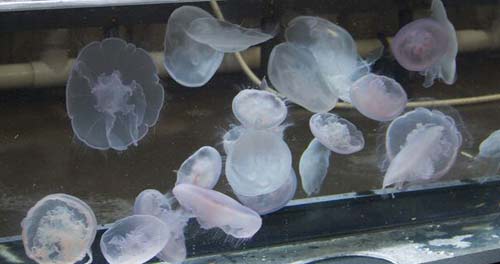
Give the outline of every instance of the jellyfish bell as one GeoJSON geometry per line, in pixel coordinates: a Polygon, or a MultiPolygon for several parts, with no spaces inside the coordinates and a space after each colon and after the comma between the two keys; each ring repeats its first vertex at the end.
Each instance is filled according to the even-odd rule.
{"type": "Polygon", "coordinates": [[[28,212],[21,224],[22,228],[22,238],[26,254],[28,257],[41,264],[57,264],[74,263],[83,259],[87,254],[89,257],[88,263],[92,262],[92,254],[90,248],[94,240],[96,234],[97,224],[96,217],[88,205],[76,197],[65,194],[52,194],[43,198],[34,205],[28,212]]]}
{"type": "Polygon", "coordinates": [[[350,93],[351,102],[360,113],[371,119],[384,122],[394,119],[402,113],[407,103],[407,94],[398,82],[391,78],[374,74],[367,74],[353,83],[350,93]]]}
{"type": "Polygon", "coordinates": [[[184,161],[177,172],[177,179],[176,184],[187,183],[197,185],[204,188],[211,189],[217,184],[222,170],[222,158],[218,151],[212,147],[208,146],[204,146],[191,155],[189,158],[184,161]]]}
{"type": "Polygon", "coordinates": [[[357,127],[349,121],[334,114],[330,113],[317,113],[310,118],[309,125],[311,132],[318,141],[330,150],[339,154],[351,154],[359,151],[363,149],[365,143],[363,135],[361,131],[357,129],[357,127]]]}
{"type": "Polygon", "coordinates": [[[227,155],[231,152],[235,142],[241,135],[244,131],[245,129],[241,126],[232,126],[223,136],[222,141],[224,150],[227,155]]]}
{"type": "Polygon", "coordinates": [[[319,193],[324,180],[327,174],[330,163],[330,157],[331,151],[327,148],[315,138],[314,138],[303,153],[300,159],[299,166],[299,171],[301,179],[303,189],[308,196],[319,193]]]}
{"type": "Polygon", "coordinates": [[[131,144],[136,145],[147,133],[150,127],[154,126],[159,117],[159,113],[164,101],[164,92],[157,75],[157,69],[150,55],[145,51],[117,38],[109,38],[99,42],[94,42],[88,45],[81,50],[71,71],[66,87],[66,107],[76,137],[90,147],[97,149],[104,150],[111,148],[117,150],[126,150],[131,144]]]}
{"type": "Polygon", "coordinates": [[[495,130],[497,131],[492,132],[487,138],[480,143],[479,150],[479,156],[485,158],[493,158],[500,159],[500,130],[495,130]]]}
{"type": "Polygon", "coordinates": [[[287,109],[283,101],[275,95],[266,91],[250,89],[246,89],[239,92],[234,98],[232,104],[232,109],[235,116],[245,127],[256,129],[266,129],[279,126],[286,118],[287,114],[287,109]]]}
{"type": "Polygon", "coordinates": [[[190,27],[192,22],[201,18],[213,18],[209,13],[200,8],[192,6],[182,6],[173,11],[168,20],[164,45],[164,66],[171,77],[177,82],[186,87],[198,87],[202,86],[210,80],[221,64],[223,59],[224,53],[214,49],[210,46],[192,39],[187,32],[190,27]]]}

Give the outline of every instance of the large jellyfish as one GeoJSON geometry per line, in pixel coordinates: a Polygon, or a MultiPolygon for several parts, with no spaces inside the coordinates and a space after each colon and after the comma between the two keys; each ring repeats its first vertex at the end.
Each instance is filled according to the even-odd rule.
{"type": "Polygon", "coordinates": [[[204,146],[198,150],[182,163],[181,166],[177,172],[177,179],[176,184],[183,183],[188,183],[211,189],[217,184],[222,170],[222,159],[218,151],[212,147],[208,146],[204,146]]]}
{"type": "Polygon", "coordinates": [[[259,230],[262,224],[262,219],[256,212],[242,205],[230,197],[216,191],[199,187],[191,184],[178,184],[173,188],[173,193],[183,208],[193,213],[201,227],[205,229],[210,229],[216,227],[222,229],[225,233],[237,238],[250,238],[259,230]]]}
{"type": "Polygon", "coordinates": [[[97,226],[96,218],[90,207],[78,198],[65,194],[53,194],[45,197],[36,203],[28,212],[21,224],[22,228],[22,238],[25,250],[28,257],[41,264],[59,264],[74,263],[83,259],[86,254],[90,257],[86,263],[92,263],[92,254],[90,248],[95,238],[97,226]]]}
{"type": "Polygon", "coordinates": [[[479,147],[479,153],[476,158],[486,162],[488,166],[486,172],[488,176],[491,175],[496,174],[500,168],[500,129],[492,133],[483,141],[481,143],[479,147]]]}
{"type": "Polygon", "coordinates": [[[316,113],[310,119],[309,125],[312,133],[319,142],[332,151],[341,154],[350,154],[363,150],[365,142],[362,132],[353,124],[347,120],[331,113],[316,113]]]}
{"type": "Polygon", "coordinates": [[[66,103],[68,115],[71,119],[71,123],[76,136],[87,145],[93,148],[103,150],[111,148],[118,150],[125,150],[131,144],[136,145],[146,134],[149,128],[157,122],[160,110],[164,101],[164,92],[157,75],[157,70],[151,57],[146,51],[117,38],[109,38],[99,42],[92,42],[81,50],[74,65],[67,83],[66,92],[66,103]]]}
{"type": "Polygon", "coordinates": [[[436,110],[431,111],[424,108],[418,108],[393,120],[389,126],[386,133],[386,145],[387,159],[391,162],[384,177],[383,187],[394,185],[399,188],[405,183],[413,183],[439,179],[450,169],[454,162],[462,142],[462,137],[455,124],[455,121],[449,116],[445,115],[441,112],[436,110]]]}
{"type": "Polygon", "coordinates": [[[106,260],[111,264],[129,264],[144,263],[159,253],[165,246],[170,238],[169,234],[169,230],[166,224],[156,217],[149,215],[133,215],[117,221],[102,235],[100,243],[101,250],[106,260]]]}
{"type": "Polygon", "coordinates": [[[238,93],[234,98],[232,102],[232,109],[235,116],[245,127],[257,129],[266,129],[279,126],[284,121],[287,115],[287,109],[283,101],[275,95],[266,91],[250,89],[245,89],[238,93]]]}
{"type": "Polygon", "coordinates": [[[319,193],[322,184],[327,174],[330,163],[330,157],[331,151],[316,139],[313,139],[302,155],[300,159],[299,166],[299,172],[301,177],[302,187],[308,196],[319,193]]]}
{"type": "Polygon", "coordinates": [[[351,89],[350,94],[351,102],[360,113],[369,118],[379,121],[389,121],[400,115],[403,111],[407,103],[407,94],[398,82],[391,78],[370,73],[355,81],[351,89]]]}
{"type": "Polygon", "coordinates": [[[448,19],[445,8],[440,0],[433,0],[431,6],[431,17],[416,20],[406,25],[397,33],[392,42],[391,48],[396,60],[405,68],[411,71],[417,71],[425,76],[424,87],[430,87],[434,83],[434,79],[440,79],[447,84],[453,84],[456,79],[456,64],[455,60],[458,50],[458,46],[456,34],[454,27],[448,19]]]}

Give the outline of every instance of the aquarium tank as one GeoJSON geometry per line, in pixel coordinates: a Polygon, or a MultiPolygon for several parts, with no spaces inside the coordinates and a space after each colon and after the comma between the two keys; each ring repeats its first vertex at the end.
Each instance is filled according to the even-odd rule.
{"type": "Polygon", "coordinates": [[[72,263],[125,264],[154,263],[187,264],[218,263],[376,264],[451,263],[491,264],[500,262],[500,31],[500,3],[495,0],[377,0],[0,0],[0,239],[0,263],[68,264],[72,263]]]}

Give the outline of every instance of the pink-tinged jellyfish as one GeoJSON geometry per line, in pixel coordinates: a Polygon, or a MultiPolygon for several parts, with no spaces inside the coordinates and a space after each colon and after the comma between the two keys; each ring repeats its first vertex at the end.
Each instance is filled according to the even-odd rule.
{"type": "Polygon", "coordinates": [[[205,188],[211,189],[218,183],[222,168],[222,158],[218,151],[212,147],[208,146],[204,146],[198,150],[187,159],[182,164],[177,172],[177,179],[176,184],[185,183],[193,184],[205,188]]]}
{"type": "Polygon", "coordinates": [[[248,128],[261,129],[266,129],[279,126],[285,119],[287,115],[287,109],[283,101],[275,95],[266,91],[250,89],[245,89],[238,93],[234,98],[232,104],[232,109],[235,116],[242,124],[244,126],[248,128]]]}
{"type": "Polygon", "coordinates": [[[350,154],[363,150],[365,142],[362,132],[353,124],[347,120],[331,113],[317,113],[312,116],[309,123],[310,129],[315,138],[322,144],[330,150],[339,154],[350,154]]]}
{"type": "Polygon", "coordinates": [[[228,181],[234,192],[240,195],[247,196],[253,196],[271,193],[281,187],[287,180],[290,174],[290,169],[292,165],[292,158],[290,150],[280,134],[266,130],[245,130],[236,141],[233,146],[227,157],[225,170],[228,181]]]}
{"type": "Polygon", "coordinates": [[[302,155],[300,159],[299,166],[299,172],[301,177],[302,187],[308,196],[319,193],[324,180],[327,174],[330,163],[330,157],[331,151],[316,139],[313,139],[308,146],[302,155]]]}
{"type": "Polygon", "coordinates": [[[338,93],[330,83],[325,80],[322,73],[319,65],[312,52],[308,49],[298,45],[290,43],[283,43],[274,47],[269,57],[268,70],[268,76],[271,82],[278,91],[288,99],[297,104],[312,112],[326,112],[334,108],[338,100],[338,93]]]}
{"type": "Polygon", "coordinates": [[[262,43],[274,37],[273,35],[265,33],[258,29],[245,28],[238,25],[216,19],[212,17],[202,17],[191,22],[189,27],[186,31],[189,37],[198,42],[208,45],[218,51],[228,53],[239,52],[247,49],[252,46],[262,43]]]}
{"type": "Polygon", "coordinates": [[[87,145],[93,148],[103,150],[111,148],[117,150],[125,150],[132,144],[137,145],[159,118],[159,114],[164,101],[164,92],[157,75],[157,70],[151,57],[146,51],[117,38],[109,38],[99,42],[93,42],[82,49],[77,57],[66,86],[66,104],[68,115],[71,119],[71,123],[76,136],[87,145]]]}
{"type": "Polygon", "coordinates": [[[351,101],[354,107],[363,115],[371,119],[384,122],[392,120],[402,113],[407,103],[407,94],[398,82],[391,78],[370,73],[355,81],[350,92],[351,101]]]}
{"type": "Polygon", "coordinates": [[[174,209],[174,197],[169,198],[156,190],[148,189],[141,192],[136,198],[134,206],[134,215],[151,215],[157,217],[166,224],[170,232],[168,241],[164,248],[155,256],[162,260],[174,264],[180,263],[185,260],[187,254],[185,242],[184,229],[188,221],[190,216],[186,211],[181,208],[174,209]]]}
{"type": "Polygon", "coordinates": [[[194,185],[186,184],[179,184],[174,187],[173,192],[174,195],[182,207],[191,212],[196,218],[201,227],[205,229],[209,229],[217,227],[221,229],[227,234],[237,238],[250,238],[259,230],[262,224],[262,220],[259,214],[249,208],[242,205],[230,197],[216,191],[199,187],[194,185]]]}
{"type": "Polygon", "coordinates": [[[156,217],[149,215],[133,215],[117,221],[102,235],[100,243],[101,250],[106,260],[111,264],[131,264],[144,263],[159,253],[165,246],[169,239],[169,230],[166,224],[156,217]]]}
{"type": "Polygon", "coordinates": [[[240,202],[244,205],[252,209],[261,215],[265,215],[279,210],[285,206],[294,196],[296,191],[297,185],[297,177],[293,169],[291,167],[291,171],[287,179],[283,185],[274,191],[264,194],[253,196],[247,196],[236,193],[235,194],[240,202]]]}
{"type": "Polygon", "coordinates": [[[200,87],[210,80],[222,62],[224,53],[216,50],[206,44],[198,42],[190,37],[187,32],[192,22],[201,18],[213,18],[209,13],[200,8],[191,6],[182,6],[174,11],[170,16],[167,25],[164,47],[164,66],[171,77],[180,84],[189,87],[200,87]]]}
{"type": "Polygon", "coordinates": [[[391,48],[396,60],[406,69],[412,71],[417,71],[425,76],[424,87],[430,87],[434,83],[434,79],[440,79],[447,84],[453,84],[456,79],[456,65],[455,60],[458,50],[458,46],[456,34],[454,27],[448,19],[445,8],[440,0],[433,0],[431,7],[431,17],[416,20],[406,25],[397,33],[392,42],[391,48]]]}
{"type": "Polygon", "coordinates": [[[96,218],[90,207],[85,203],[76,197],[65,194],[53,194],[45,197],[36,203],[28,212],[21,224],[22,228],[22,238],[26,254],[30,258],[40,264],[62,264],[78,262],[88,255],[89,259],[86,263],[92,263],[92,254],[90,248],[94,240],[96,234],[97,224],[96,218]]]}
{"type": "Polygon", "coordinates": [[[395,185],[396,187],[400,187],[405,183],[412,183],[439,179],[448,171],[454,163],[459,149],[462,143],[462,137],[455,124],[454,119],[436,110],[431,111],[424,108],[418,108],[393,120],[389,126],[386,133],[386,155],[390,164],[385,176],[383,186],[395,185]]]}

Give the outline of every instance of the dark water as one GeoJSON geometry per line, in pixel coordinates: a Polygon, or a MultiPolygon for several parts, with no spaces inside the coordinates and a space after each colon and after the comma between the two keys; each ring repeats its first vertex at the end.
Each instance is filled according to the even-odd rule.
{"type": "MultiPolygon", "coordinates": [[[[134,198],[142,189],[153,188],[165,192],[172,188],[176,177],[175,171],[190,154],[203,145],[212,145],[222,152],[221,137],[231,124],[236,122],[231,112],[231,99],[240,89],[250,87],[245,75],[219,75],[206,86],[199,89],[182,88],[170,80],[166,80],[167,102],[161,113],[159,122],[140,143],[124,152],[92,150],[75,139],[65,108],[63,88],[9,91],[0,93],[1,112],[0,149],[0,237],[19,234],[21,229],[19,224],[27,210],[38,200],[47,194],[62,192],[80,197],[93,208],[100,223],[109,223],[130,213],[134,198]]],[[[366,144],[364,151],[346,156],[333,154],[329,171],[320,195],[370,190],[380,188],[383,175],[377,167],[377,138],[383,134],[382,124],[363,117],[356,110],[334,110],[340,115],[356,124],[364,133],[366,144]]],[[[440,99],[499,93],[500,77],[497,71],[500,59],[489,54],[462,55],[458,60],[459,78],[458,83],[450,87],[438,83],[428,90],[421,87],[422,77],[415,75],[405,85],[416,98],[431,97],[440,99]]],[[[457,108],[474,141],[462,150],[475,155],[479,142],[494,130],[499,129],[500,101],[457,108]]],[[[287,122],[292,125],[286,132],[286,140],[292,150],[294,166],[297,172],[298,161],[302,152],[312,138],[307,124],[311,113],[290,104],[287,122]]],[[[481,176],[468,168],[471,160],[461,155],[454,167],[443,180],[481,176]]],[[[230,188],[222,176],[215,189],[230,194],[230,188]]],[[[296,198],[306,197],[299,186],[296,198]]]]}

